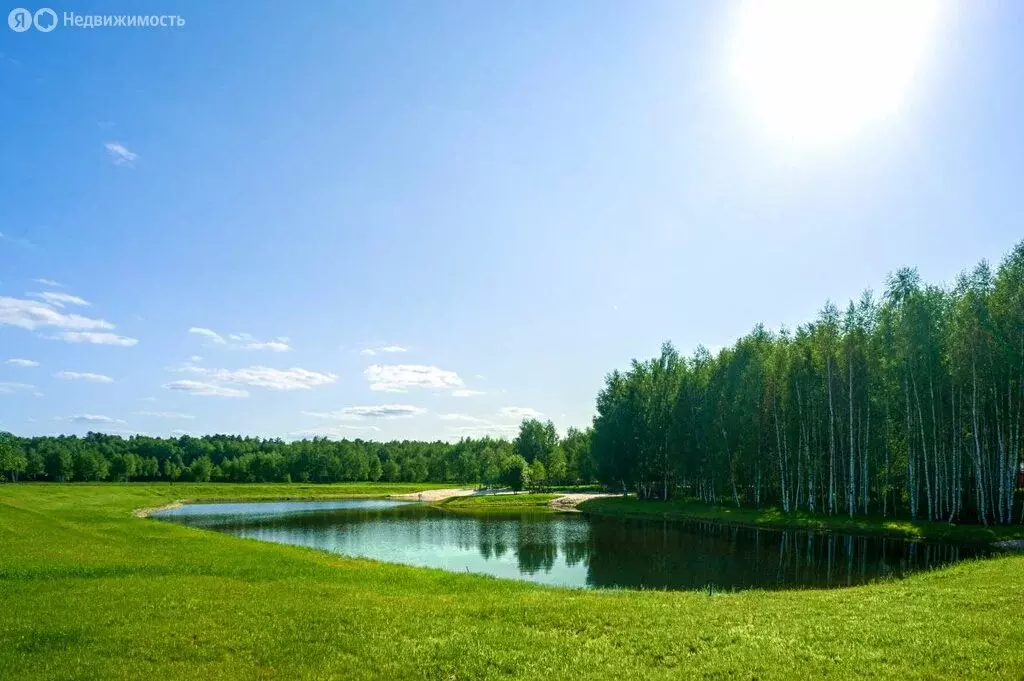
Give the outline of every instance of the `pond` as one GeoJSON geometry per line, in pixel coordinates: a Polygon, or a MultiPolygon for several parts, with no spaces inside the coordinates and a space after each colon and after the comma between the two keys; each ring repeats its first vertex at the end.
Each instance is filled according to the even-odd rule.
{"type": "Polygon", "coordinates": [[[666,521],[593,517],[578,513],[464,514],[418,503],[383,500],[349,500],[345,501],[193,504],[154,514],[161,519],[258,540],[312,547],[343,555],[569,587],[724,590],[840,587],[860,584],[888,577],[898,577],[989,553],[982,545],[922,542],[888,538],[747,528],[699,521],[666,521]]]}

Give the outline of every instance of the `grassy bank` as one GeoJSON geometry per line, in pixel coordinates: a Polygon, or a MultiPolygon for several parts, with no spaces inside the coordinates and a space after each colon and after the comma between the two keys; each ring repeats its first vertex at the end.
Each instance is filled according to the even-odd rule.
{"type": "Polygon", "coordinates": [[[499,494],[463,497],[454,497],[443,501],[436,505],[448,510],[454,510],[472,512],[485,512],[489,513],[503,511],[520,512],[524,511],[539,512],[555,512],[550,506],[550,501],[562,495],[558,494],[536,493],[521,493],[519,494],[499,494]]]}
{"type": "Polygon", "coordinates": [[[349,559],[302,548],[258,542],[133,516],[132,509],[157,506],[182,498],[332,497],[410,491],[389,486],[107,485],[0,485],[0,676],[6,679],[292,679],[665,678],[745,679],[836,678],[928,679],[939,678],[1019,679],[1024,671],[1024,556],[969,563],[899,581],[840,590],[708,594],[683,592],[594,592],[551,589],[525,583],[349,559]]]}
{"type": "Polygon", "coordinates": [[[1024,525],[1006,526],[957,525],[945,523],[865,516],[859,516],[852,519],[844,515],[831,516],[801,512],[785,513],[778,508],[755,509],[714,506],[686,501],[639,500],[632,497],[611,497],[590,500],[581,504],[578,509],[586,513],[624,517],[666,519],[695,519],[781,529],[799,529],[900,537],[982,541],[988,542],[1024,537],[1024,525]]]}

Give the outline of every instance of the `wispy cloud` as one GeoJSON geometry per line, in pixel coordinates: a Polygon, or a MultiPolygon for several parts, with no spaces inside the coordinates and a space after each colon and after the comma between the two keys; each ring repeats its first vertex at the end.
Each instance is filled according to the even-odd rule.
{"type": "Polygon", "coordinates": [[[485,419],[476,417],[462,413],[446,413],[439,416],[440,420],[451,421],[458,421],[479,424],[488,424],[489,422],[485,419]]]}
{"type": "Polygon", "coordinates": [[[2,232],[0,232],[0,241],[4,241],[12,243],[16,245],[28,248],[34,248],[35,246],[32,242],[25,238],[13,237],[2,232]]]}
{"type": "Polygon", "coordinates": [[[518,430],[518,425],[498,424],[478,424],[480,425],[460,426],[447,428],[446,431],[450,437],[461,438],[467,437],[472,438],[486,437],[511,438],[517,434],[518,430]]]}
{"type": "Polygon", "coordinates": [[[21,367],[26,368],[31,368],[40,366],[39,362],[33,360],[17,358],[13,358],[6,360],[6,364],[13,366],[21,367]]]}
{"type": "Polygon", "coordinates": [[[217,384],[235,384],[281,391],[304,390],[333,383],[338,379],[334,373],[319,372],[297,367],[286,369],[279,369],[263,366],[253,366],[235,370],[200,367],[193,364],[188,364],[176,370],[205,376],[210,381],[217,384]]]}
{"type": "Polygon", "coordinates": [[[110,345],[130,347],[137,344],[138,340],[134,338],[126,337],[107,332],[74,332],[68,331],[42,337],[53,340],[59,340],[71,343],[84,343],[104,345],[110,345]]]}
{"type": "Polygon", "coordinates": [[[210,329],[199,327],[192,327],[187,331],[190,333],[202,336],[208,339],[213,343],[219,345],[226,345],[227,343],[226,339],[216,332],[210,329]]]}
{"type": "Polygon", "coordinates": [[[213,344],[228,347],[233,349],[254,350],[268,350],[276,352],[286,352],[291,350],[288,337],[279,337],[269,340],[260,340],[248,333],[235,333],[225,336],[208,328],[198,327],[191,327],[188,332],[207,338],[213,344]]]}
{"type": "Polygon", "coordinates": [[[105,142],[104,146],[112,162],[116,165],[121,165],[133,167],[134,162],[138,157],[137,153],[132,152],[119,142],[115,141],[105,142]]]}
{"type": "Polygon", "coordinates": [[[499,413],[502,417],[518,419],[539,418],[543,416],[542,413],[532,408],[526,407],[505,407],[499,410],[499,413]]]}
{"type": "Polygon", "coordinates": [[[432,366],[418,365],[387,365],[375,364],[365,368],[364,375],[373,391],[394,392],[405,392],[413,388],[458,388],[464,385],[462,379],[454,372],[432,366]]]}
{"type": "Polygon", "coordinates": [[[41,301],[8,297],[0,297],[0,326],[6,325],[31,330],[49,326],[61,328],[85,330],[98,329],[113,329],[114,325],[104,320],[91,318],[75,314],[66,314],[59,311],[51,305],[41,301]]]}
{"type": "Polygon", "coordinates": [[[372,346],[367,347],[360,351],[360,354],[366,356],[374,356],[378,353],[403,353],[408,351],[408,348],[394,344],[377,344],[372,346]]]}
{"type": "Polygon", "coordinates": [[[457,389],[452,391],[451,395],[454,397],[469,397],[486,394],[483,391],[468,389],[457,389]]]}
{"type": "Polygon", "coordinates": [[[33,279],[33,282],[41,284],[41,285],[56,288],[63,288],[63,284],[54,280],[42,278],[33,279]]]}
{"type": "Polygon", "coordinates": [[[186,392],[193,395],[235,398],[243,398],[249,396],[249,392],[245,390],[232,388],[214,384],[190,380],[182,380],[168,383],[162,386],[167,389],[186,392]]]}
{"type": "Polygon", "coordinates": [[[79,414],[65,417],[55,417],[54,420],[59,421],[66,421],[81,424],[123,425],[128,424],[124,420],[103,415],[85,414],[79,414]]]}
{"type": "Polygon", "coordinates": [[[137,339],[124,337],[108,332],[97,332],[98,329],[108,330],[116,328],[113,324],[105,320],[88,317],[76,314],[66,314],[52,304],[46,301],[8,297],[0,297],[0,326],[11,326],[32,331],[49,327],[70,330],[43,337],[75,343],[88,343],[130,346],[137,344],[137,339]]]}
{"type": "Polygon", "coordinates": [[[111,377],[101,374],[85,372],[65,371],[53,373],[53,377],[64,380],[78,380],[99,383],[111,383],[114,381],[111,377]]]}
{"type": "Polygon", "coordinates": [[[30,296],[39,298],[56,307],[62,308],[66,305],[74,305],[87,307],[91,305],[89,302],[77,296],[61,292],[56,292],[49,291],[40,293],[29,293],[30,296]]]}
{"type": "Polygon", "coordinates": [[[288,337],[279,337],[269,340],[259,340],[247,333],[239,333],[237,334],[229,334],[228,338],[243,350],[269,350],[275,352],[286,352],[291,350],[288,337]]]}
{"type": "Polygon", "coordinates": [[[195,418],[195,415],[180,412],[162,411],[140,411],[136,414],[143,416],[167,419],[175,419],[190,420],[195,418]]]}
{"type": "Polygon", "coordinates": [[[35,390],[35,386],[31,384],[16,382],[0,382],[0,394],[13,394],[17,393],[30,392],[35,390]]]}
{"type": "Polygon", "coordinates": [[[385,405],[353,406],[329,412],[301,412],[306,415],[318,418],[344,420],[361,420],[369,418],[389,419],[414,417],[428,412],[425,408],[410,405],[389,404],[385,405]]]}
{"type": "Polygon", "coordinates": [[[379,432],[381,428],[371,425],[360,426],[343,424],[337,425],[325,426],[301,430],[289,434],[292,439],[299,439],[311,437],[324,437],[334,439],[342,439],[351,438],[353,434],[361,431],[366,432],[379,432]]]}

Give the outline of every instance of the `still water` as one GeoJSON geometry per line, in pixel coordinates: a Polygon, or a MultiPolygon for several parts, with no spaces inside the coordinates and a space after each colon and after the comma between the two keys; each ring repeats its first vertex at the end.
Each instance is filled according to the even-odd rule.
{"type": "Polygon", "coordinates": [[[860,584],[886,577],[897,577],[988,553],[984,546],[919,542],[873,537],[745,528],[706,522],[596,518],[577,513],[493,515],[455,513],[417,503],[377,500],[351,501],[194,504],[156,514],[160,519],[266,541],[312,547],[350,556],[563,586],[591,588],[716,589],[837,587],[860,584]]]}

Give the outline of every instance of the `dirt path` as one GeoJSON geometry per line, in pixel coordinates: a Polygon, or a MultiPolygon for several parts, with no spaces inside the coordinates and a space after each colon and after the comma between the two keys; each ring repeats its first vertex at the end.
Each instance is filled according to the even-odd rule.
{"type": "Polygon", "coordinates": [[[470,496],[475,494],[477,490],[465,488],[449,488],[447,489],[437,489],[427,490],[417,493],[399,494],[389,495],[391,499],[433,502],[455,497],[470,496]]]}
{"type": "Polygon", "coordinates": [[[549,504],[553,509],[568,512],[579,512],[577,506],[582,502],[597,498],[607,497],[616,495],[604,493],[570,493],[552,500],[549,504]]]}

